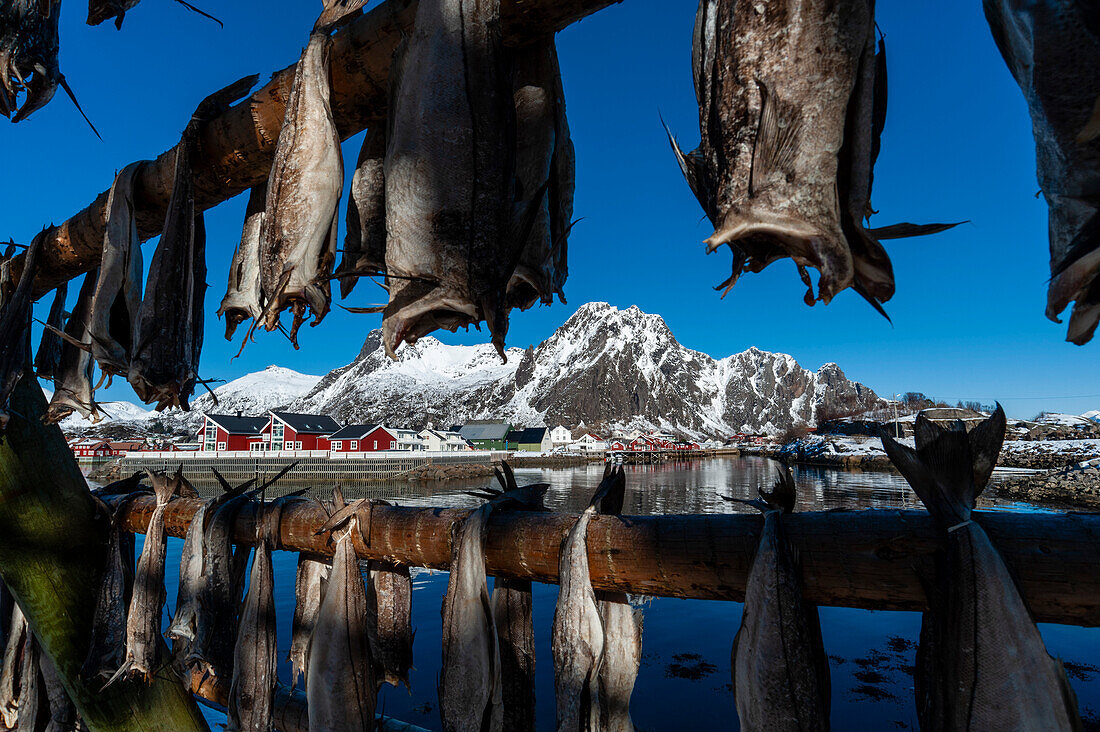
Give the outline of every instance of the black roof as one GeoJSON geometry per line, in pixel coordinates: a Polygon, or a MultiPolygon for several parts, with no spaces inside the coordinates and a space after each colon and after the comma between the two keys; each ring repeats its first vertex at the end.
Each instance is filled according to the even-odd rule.
{"type": "Polygon", "coordinates": [[[377,425],[370,425],[354,424],[345,426],[328,436],[329,440],[357,439],[361,439],[371,432],[376,429],[377,425]]]}
{"type": "Polygon", "coordinates": [[[259,435],[269,421],[267,417],[242,416],[232,415],[208,414],[204,415],[231,434],[259,435]]]}
{"type": "Polygon", "coordinates": [[[285,423],[298,433],[323,434],[327,435],[338,431],[342,428],[335,420],[326,415],[315,415],[273,411],[272,414],[285,423]]]}
{"type": "Polygon", "coordinates": [[[513,430],[508,433],[506,440],[510,443],[514,442],[521,444],[537,444],[542,442],[547,431],[545,427],[529,428],[521,430],[513,430]]]}

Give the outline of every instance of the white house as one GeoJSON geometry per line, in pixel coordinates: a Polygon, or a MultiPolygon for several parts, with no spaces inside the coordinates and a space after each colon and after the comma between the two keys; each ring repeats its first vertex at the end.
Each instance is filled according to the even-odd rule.
{"type": "Polygon", "coordinates": [[[389,433],[395,437],[395,445],[392,449],[406,451],[424,451],[430,449],[425,442],[416,431],[407,429],[393,428],[387,428],[389,433]]]}
{"type": "Polygon", "coordinates": [[[465,440],[456,432],[431,429],[424,429],[418,433],[419,439],[425,444],[428,451],[439,452],[452,452],[470,449],[465,440]]]}
{"type": "Polygon", "coordinates": [[[559,425],[550,431],[551,444],[555,448],[567,446],[573,442],[571,431],[563,425],[559,425]]]}
{"type": "Polygon", "coordinates": [[[598,436],[592,433],[586,433],[572,443],[571,447],[584,452],[595,452],[604,451],[608,448],[608,443],[598,436]]]}

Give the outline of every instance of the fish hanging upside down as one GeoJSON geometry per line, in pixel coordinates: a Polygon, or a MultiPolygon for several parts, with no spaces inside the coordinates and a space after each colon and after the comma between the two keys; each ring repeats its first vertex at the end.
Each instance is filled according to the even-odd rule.
{"type": "Polygon", "coordinates": [[[54,391],[43,419],[45,423],[56,423],[75,411],[86,419],[98,421],[101,417],[94,395],[93,375],[95,362],[91,354],[90,337],[87,325],[90,315],[98,272],[94,270],[85,275],[77,300],[65,326],[59,363],[54,376],[54,391]]]}
{"type": "Polygon", "coordinates": [[[1060,661],[1051,657],[1006,564],[984,530],[971,516],[975,501],[991,477],[1005,435],[1006,417],[999,405],[993,414],[967,433],[961,421],[946,429],[918,414],[916,425],[916,450],[900,444],[883,432],[882,443],[888,456],[925,505],[941,534],[942,550],[937,554],[933,578],[925,583],[930,610],[924,614],[915,675],[918,715],[922,729],[933,730],[1077,730],[1082,729],[1075,696],[1060,661]]]}
{"type": "Polygon", "coordinates": [[[240,323],[246,320],[256,320],[262,313],[261,265],[260,250],[267,186],[266,182],[251,188],[240,242],[235,252],[230,266],[227,290],[217,313],[218,317],[224,317],[226,325],[225,338],[230,341],[240,323]]]}
{"type": "Polygon", "coordinates": [[[92,355],[105,376],[128,375],[142,300],[143,261],[134,208],[134,179],[146,161],[139,161],[126,166],[117,176],[109,192],[102,256],[90,309],[88,328],[92,355]]]}
{"type": "Polygon", "coordinates": [[[350,295],[359,277],[383,274],[385,270],[385,250],[386,244],[384,163],[386,147],[385,126],[375,125],[367,130],[352,179],[349,204],[347,208],[345,237],[343,255],[334,275],[340,282],[341,297],[346,298],[350,295]]]}
{"type": "Polygon", "coordinates": [[[442,606],[442,660],[438,694],[442,725],[445,732],[499,731],[503,729],[503,712],[500,656],[495,622],[486,579],[484,549],[488,518],[494,507],[488,502],[453,524],[451,531],[451,559],[447,589],[442,606]]]}
{"type": "MultiPolygon", "coordinates": [[[[115,29],[121,29],[126,12],[139,4],[140,0],[88,0],[88,11],[86,23],[93,26],[98,25],[109,19],[114,19],[115,29]]],[[[221,21],[197,8],[184,0],[174,0],[179,4],[192,11],[215,22],[220,26],[224,26],[221,21]]]]}
{"type": "Polygon", "coordinates": [[[370,564],[369,603],[373,607],[376,618],[377,657],[375,662],[380,671],[378,680],[396,686],[402,683],[411,691],[408,675],[412,664],[413,639],[415,634],[411,624],[412,584],[408,566],[372,560],[370,564]]]}
{"type": "Polygon", "coordinates": [[[39,378],[53,380],[59,368],[62,348],[62,339],[59,333],[63,331],[66,317],[65,302],[67,295],[67,282],[58,286],[55,293],[42,335],[39,347],[34,360],[34,367],[35,373],[39,378]]]}
{"type": "Polygon", "coordinates": [[[300,679],[304,680],[307,676],[309,641],[313,631],[322,600],[325,586],[329,579],[331,568],[329,564],[299,552],[295,584],[295,608],[292,622],[291,643],[288,659],[291,665],[291,687],[295,687],[300,679]]]}
{"type": "Polygon", "coordinates": [[[331,300],[330,280],[337,250],[337,215],[344,177],[340,138],[331,114],[329,68],[332,24],[360,8],[364,0],[326,0],[324,10],[318,19],[296,67],[284,119],[268,181],[260,253],[262,290],[267,299],[260,322],[270,332],[280,327],[280,313],[289,308],[294,313],[289,338],[297,349],[297,332],[310,310],[315,327],[329,311],[331,300]]]}
{"type": "Polygon", "coordinates": [[[878,239],[934,233],[950,225],[901,225],[874,230],[863,225],[870,211],[871,174],[885,117],[885,57],[874,53],[874,0],[750,3],[731,0],[700,0],[693,39],[693,75],[699,110],[701,141],[697,149],[685,155],[669,135],[682,172],[716,231],[706,241],[708,254],[727,244],[733,252],[733,274],[717,288],[727,293],[744,271],[758,272],[779,258],[792,258],[807,289],[805,302],[829,301],[840,291],[851,286],[879,311],[894,292],[892,267],[878,239]],[[816,297],[807,267],[820,271],[816,297]]]}
{"type": "Polygon", "coordinates": [[[1090,341],[1100,320],[1100,24],[1092,4],[1078,0],[1039,0],[1027,3],[1016,0],[983,0],[984,10],[998,48],[1027,100],[1036,144],[1038,181],[1049,208],[1048,219],[1051,277],[1048,287],[1046,316],[1055,322],[1070,303],[1074,302],[1067,330],[1067,341],[1080,345],[1090,341]]]}
{"type": "Polygon", "coordinates": [[[565,105],[554,37],[549,35],[516,53],[514,92],[516,112],[516,161],[517,197],[525,208],[532,205],[536,207],[535,219],[509,284],[509,306],[525,309],[538,301],[548,305],[552,303],[555,292],[564,304],[563,286],[567,275],[567,238],[571,223],[574,186],[574,153],[565,112],[565,105]]]}
{"type": "Polygon", "coordinates": [[[14,728],[17,723],[20,704],[21,676],[22,668],[21,655],[29,630],[26,619],[17,603],[12,607],[8,636],[4,651],[2,670],[0,674],[0,724],[9,729],[14,728]]]}
{"type": "Polygon", "coordinates": [[[243,78],[205,98],[197,107],[176,148],[174,181],[162,234],[151,263],[143,300],[140,308],[127,378],[139,398],[148,405],[156,401],[158,412],[170,406],[189,411],[189,400],[197,382],[203,334],[203,306],[206,287],[205,230],[203,214],[195,205],[191,162],[195,155],[199,132],[202,125],[222,112],[251,89],[259,77],[255,75],[243,78]]]}
{"type": "Polygon", "coordinates": [[[413,32],[391,68],[392,99],[385,165],[386,249],[386,284],[390,298],[383,317],[383,343],[391,358],[402,342],[411,342],[439,328],[452,330],[487,321],[493,343],[502,356],[508,323],[507,288],[537,212],[537,196],[523,208],[515,198],[515,108],[512,86],[500,35],[499,0],[450,0],[418,4],[413,32]]]}
{"type": "Polygon", "coordinates": [[[332,531],[346,525],[337,535],[332,570],[316,620],[309,646],[306,686],[308,703],[309,729],[313,732],[338,732],[374,729],[377,688],[371,651],[368,604],[367,596],[353,543],[353,532],[361,532],[358,511],[370,504],[358,501],[350,506],[344,505],[343,496],[337,489],[334,496],[337,510],[319,533],[332,531]]]}
{"type": "Polygon", "coordinates": [[[783,533],[781,516],[794,510],[796,494],[794,480],[788,467],[780,464],[778,478],[771,493],[760,490],[760,499],[746,502],[764,512],[764,523],[760,540],[748,577],[741,625],[734,639],[731,663],[735,702],[742,730],[829,730],[830,686],[828,663],[824,650],[817,608],[803,599],[801,569],[783,533]]]}
{"type": "MultiPolygon", "coordinates": [[[[107,560],[99,582],[90,643],[80,675],[88,685],[96,689],[92,682],[99,683],[112,677],[125,661],[128,602],[132,596],[134,577],[124,557],[124,543],[118,512],[127,499],[113,510],[99,499],[95,498],[99,515],[110,522],[107,560]]],[[[132,547],[130,557],[132,561],[132,547]]]]}
{"type": "Polygon", "coordinates": [[[6,426],[9,416],[7,408],[12,391],[24,374],[30,353],[30,323],[32,311],[32,283],[38,268],[39,250],[48,230],[43,230],[32,241],[25,258],[23,271],[17,284],[12,282],[11,256],[6,257],[0,265],[0,432],[6,426]]]}

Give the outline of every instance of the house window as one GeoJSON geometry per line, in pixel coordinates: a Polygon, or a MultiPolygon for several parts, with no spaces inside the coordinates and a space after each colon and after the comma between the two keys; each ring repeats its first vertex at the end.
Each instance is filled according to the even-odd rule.
{"type": "Polygon", "coordinates": [[[390,441],[389,444],[389,449],[394,449],[395,447],[395,443],[394,441],[390,441]]]}
{"type": "Polygon", "coordinates": [[[286,450],[293,450],[294,448],[294,443],[290,441],[285,441],[283,449],[286,450]]]}
{"type": "Polygon", "coordinates": [[[211,440],[216,438],[216,426],[212,424],[208,424],[205,429],[205,434],[206,438],[211,440]]]}
{"type": "Polygon", "coordinates": [[[332,444],[332,450],[339,451],[342,449],[342,441],[333,441],[332,444]]]}
{"type": "Polygon", "coordinates": [[[358,440],[353,440],[349,441],[349,449],[353,451],[358,450],[358,440]]]}
{"type": "Polygon", "coordinates": [[[264,447],[263,442],[251,442],[250,445],[250,451],[262,451],[264,447]]]}
{"type": "Polygon", "coordinates": [[[299,441],[295,443],[295,449],[300,450],[302,449],[302,442],[299,441]]]}
{"type": "Polygon", "coordinates": [[[217,445],[217,449],[220,450],[225,450],[226,448],[226,443],[224,442],[218,442],[217,445]]]}
{"type": "Polygon", "coordinates": [[[378,442],[379,441],[375,440],[373,442],[373,449],[376,450],[378,449],[378,442]]]}
{"type": "Polygon", "coordinates": [[[284,425],[280,423],[276,422],[272,428],[272,438],[275,442],[279,442],[283,441],[284,435],[284,425]]]}

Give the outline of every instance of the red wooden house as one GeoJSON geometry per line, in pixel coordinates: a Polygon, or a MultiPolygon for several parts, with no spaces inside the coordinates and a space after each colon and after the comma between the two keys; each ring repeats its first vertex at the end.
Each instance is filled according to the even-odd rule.
{"type": "Polygon", "coordinates": [[[395,439],[384,427],[376,425],[346,425],[339,430],[331,434],[327,438],[330,451],[338,453],[352,453],[370,451],[389,450],[395,439]]]}
{"type": "Polygon", "coordinates": [[[610,442],[608,446],[608,450],[615,451],[622,451],[626,450],[628,446],[627,442],[621,439],[615,439],[610,442]]]}
{"type": "Polygon", "coordinates": [[[270,411],[266,426],[262,429],[261,438],[270,450],[329,450],[329,437],[340,430],[341,426],[329,416],[270,411]]]}
{"type": "Polygon", "coordinates": [[[89,439],[79,441],[72,444],[72,448],[73,452],[76,457],[110,457],[116,454],[112,449],[108,441],[89,439]]]}
{"type": "Polygon", "coordinates": [[[651,437],[644,435],[640,435],[630,442],[627,449],[631,451],[651,451],[657,449],[657,444],[651,437]]]}
{"type": "Polygon", "coordinates": [[[268,423],[269,419],[265,417],[255,417],[243,416],[239,414],[234,415],[204,414],[204,423],[198,434],[199,442],[203,451],[244,451],[252,449],[251,445],[260,440],[261,432],[268,423]]]}

